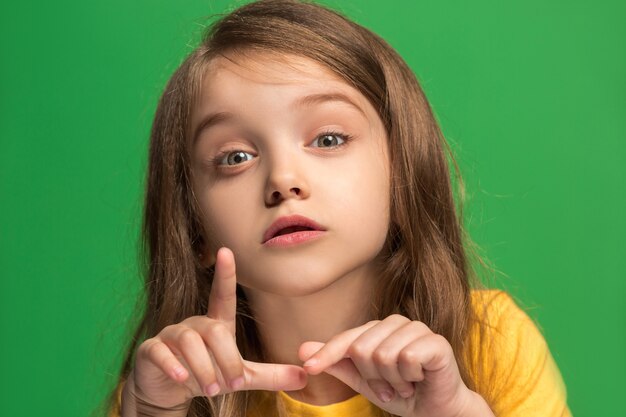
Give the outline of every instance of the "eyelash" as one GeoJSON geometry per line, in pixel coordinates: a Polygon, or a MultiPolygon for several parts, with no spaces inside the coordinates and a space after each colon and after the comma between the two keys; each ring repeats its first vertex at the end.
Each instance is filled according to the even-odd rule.
{"type": "Polygon", "coordinates": [[[222,152],[221,152],[213,158],[209,159],[209,164],[214,167],[226,169],[230,167],[234,167],[238,165],[232,165],[222,164],[222,160],[228,156],[229,155],[236,152],[241,152],[250,153],[248,152],[243,151],[240,149],[232,149],[230,150],[226,150],[222,152]]]}
{"type": "MultiPolygon", "coordinates": [[[[353,135],[343,133],[336,131],[332,130],[328,130],[316,136],[311,143],[313,143],[323,137],[328,136],[335,136],[341,139],[344,142],[334,146],[327,148],[329,149],[337,149],[343,147],[353,140],[353,135]]],[[[241,152],[250,153],[240,150],[242,149],[231,149],[219,153],[216,157],[209,160],[209,164],[218,168],[224,168],[235,167],[241,164],[232,165],[222,164],[222,160],[229,155],[235,152],[241,152]]],[[[314,146],[318,148],[324,149],[325,147],[314,146]]]]}
{"type": "Polygon", "coordinates": [[[333,147],[332,148],[332,149],[336,149],[344,146],[348,144],[353,138],[353,136],[351,135],[339,132],[338,131],[328,130],[316,136],[312,143],[316,141],[325,136],[335,136],[341,138],[344,142],[333,147]]]}

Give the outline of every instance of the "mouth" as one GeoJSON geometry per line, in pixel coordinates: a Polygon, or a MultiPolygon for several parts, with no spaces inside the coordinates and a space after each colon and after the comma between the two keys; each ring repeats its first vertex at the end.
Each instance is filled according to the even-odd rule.
{"type": "Polygon", "coordinates": [[[264,244],[273,241],[279,241],[281,236],[286,237],[281,240],[284,240],[291,235],[297,235],[303,237],[310,237],[318,235],[325,230],[324,228],[312,220],[300,215],[292,215],[290,216],[281,217],[271,224],[264,234],[262,243],[264,244]]]}

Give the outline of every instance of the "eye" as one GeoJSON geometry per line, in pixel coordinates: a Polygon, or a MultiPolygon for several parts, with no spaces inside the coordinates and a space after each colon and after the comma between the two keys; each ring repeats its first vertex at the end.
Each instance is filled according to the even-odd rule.
{"type": "Polygon", "coordinates": [[[312,147],[325,148],[330,148],[337,147],[343,145],[348,141],[349,137],[346,135],[338,133],[329,132],[321,135],[316,138],[312,143],[312,147]]]}
{"type": "Polygon", "coordinates": [[[238,151],[228,152],[218,159],[218,165],[226,165],[230,166],[237,165],[250,160],[255,156],[247,152],[242,151],[238,151]]]}

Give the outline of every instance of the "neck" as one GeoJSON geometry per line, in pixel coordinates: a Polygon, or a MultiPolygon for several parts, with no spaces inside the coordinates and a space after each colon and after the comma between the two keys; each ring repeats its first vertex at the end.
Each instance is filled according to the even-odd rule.
{"type": "MultiPolygon", "coordinates": [[[[260,339],[263,344],[268,362],[302,365],[302,361],[298,357],[298,349],[303,342],[309,341],[326,342],[335,335],[363,324],[371,319],[371,298],[376,276],[370,269],[363,268],[355,271],[335,281],[327,287],[310,294],[294,297],[273,294],[246,288],[246,294],[256,321],[260,339]]],[[[316,405],[326,405],[346,400],[356,394],[351,388],[328,374],[323,373],[315,376],[309,375],[307,386],[303,390],[289,392],[290,396],[300,401],[316,405]]]]}

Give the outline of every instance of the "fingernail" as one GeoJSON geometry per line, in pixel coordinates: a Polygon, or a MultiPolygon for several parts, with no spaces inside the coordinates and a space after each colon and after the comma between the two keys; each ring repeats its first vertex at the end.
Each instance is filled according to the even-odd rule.
{"type": "Polygon", "coordinates": [[[211,397],[217,394],[220,390],[219,384],[217,383],[213,383],[208,386],[205,389],[206,394],[211,397]]]}
{"type": "Polygon", "coordinates": [[[174,373],[177,378],[178,378],[182,377],[185,373],[185,372],[184,368],[180,367],[175,367],[173,370],[174,373]]]}
{"type": "Polygon", "coordinates": [[[319,359],[315,358],[312,358],[308,360],[303,364],[303,367],[310,367],[315,365],[319,363],[319,359]]]}
{"type": "Polygon", "coordinates": [[[233,379],[230,384],[233,390],[237,390],[243,387],[244,383],[245,382],[243,377],[239,377],[234,379],[233,379]]]}
{"type": "Polygon", "coordinates": [[[413,395],[413,391],[403,391],[399,392],[400,396],[404,398],[408,398],[412,396],[413,395]]]}
{"type": "Polygon", "coordinates": [[[392,398],[392,394],[388,391],[382,391],[378,393],[378,396],[381,401],[385,403],[389,402],[392,398]]]}

